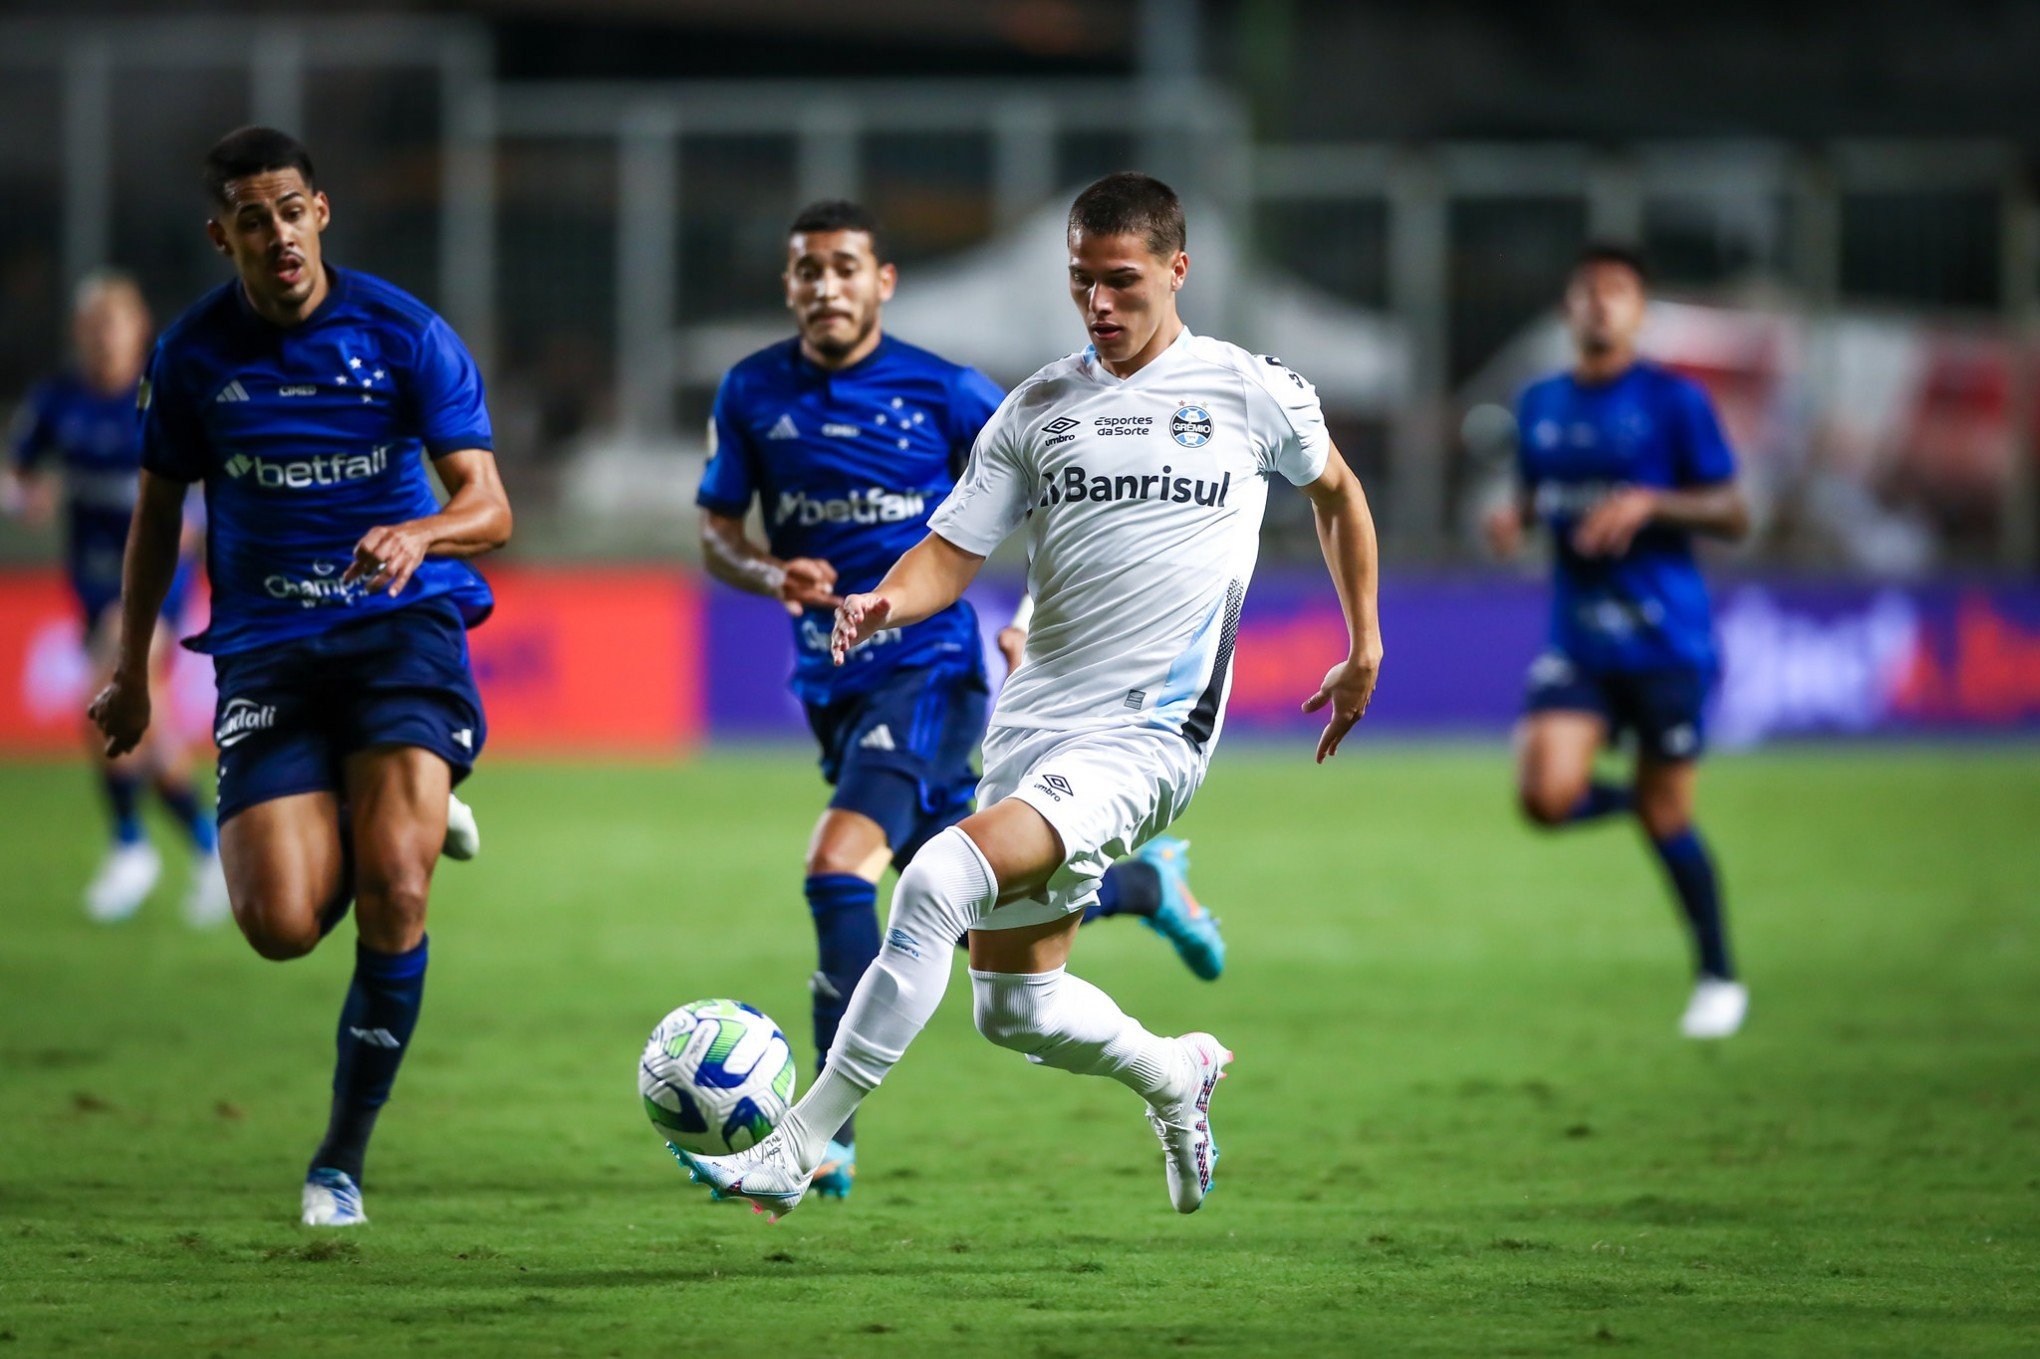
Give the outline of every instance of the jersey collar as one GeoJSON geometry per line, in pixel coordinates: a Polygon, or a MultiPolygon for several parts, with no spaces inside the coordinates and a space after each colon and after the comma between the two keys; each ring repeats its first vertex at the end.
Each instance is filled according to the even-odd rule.
{"type": "Polygon", "coordinates": [[[1098,357],[1094,344],[1087,344],[1083,353],[1084,365],[1094,380],[1107,387],[1135,387],[1148,382],[1154,374],[1173,368],[1179,361],[1193,335],[1186,324],[1168,348],[1130,377],[1122,378],[1110,372],[1098,357]]]}

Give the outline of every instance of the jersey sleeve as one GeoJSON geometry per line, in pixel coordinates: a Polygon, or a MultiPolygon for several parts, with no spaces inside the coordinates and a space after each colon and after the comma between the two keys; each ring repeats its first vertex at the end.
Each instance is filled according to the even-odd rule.
{"type": "Polygon", "coordinates": [[[1322,475],[1332,445],[1316,391],[1310,383],[1276,358],[1254,355],[1247,360],[1248,430],[1264,473],[1279,474],[1295,486],[1306,486],[1322,475]]]}
{"type": "Polygon", "coordinates": [[[979,433],[960,482],[928,521],[930,530],[956,546],[980,556],[987,556],[1024,520],[1033,500],[1033,479],[1026,464],[1016,392],[1005,399],[979,433]]]}
{"type": "Polygon", "coordinates": [[[1675,427],[1677,442],[1675,457],[1676,477],[1679,485],[1710,485],[1732,480],[1736,471],[1734,457],[1723,435],[1711,401],[1704,388],[1696,383],[1685,381],[1677,385],[1675,427]]]}
{"type": "Polygon", "coordinates": [[[949,410],[949,430],[952,472],[960,476],[966,466],[975,441],[1004,399],[1004,393],[994,382],[976,369],[966,367],[958,369],[951,387],[949,410]]]}
{"type": "Polygon", "coordinates": [[[420,335],[413,366],[413,402],[420,426],[419,433],[428,456],[436,458],[467,449],[493,449],[493,434],[479,369],[464,343],[442,318],[434,316],[420,335]]]}
{"type": "Polygon", "coordinates": [[[159,340],[140,388],[138,408],[141,425],[141,467],[153,474],[189,484],[205,477],[208,447],[206,432],[186,390],[177,382],[177,374],[163,343],[159,340]]]}
{"type": "Polygon", "coordinates": [[[735,373],[726,374],[714,399],[708,426],[709,457],[696,497],[696,505],[721,513],[744,516],[759,488],[748,441],[738,418],[739,397],[735,373]]]}
{"type": "Polygon", "coordinates": [[[33,471],[54,446],[51,412],[51,388],[46,384],[35,388],[15,411],[8,430],[9,455],[13,466],[23,472],[33,471]]]}

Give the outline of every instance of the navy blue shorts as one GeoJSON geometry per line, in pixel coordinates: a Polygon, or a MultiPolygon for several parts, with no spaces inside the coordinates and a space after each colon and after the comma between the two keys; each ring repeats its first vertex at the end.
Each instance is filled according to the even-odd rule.
{"type": "Polygon", "coordinates": [[[911,668],[890,676],[873,689],[826,705],[805,705],[810,725],[820,744],[823,778],[835,787],[829,806],[863,814],[882,826],[898,867],[903,867],[924,842],[971,813],[978,775],[973,758],[984,733],[990,696],[983,675],[975,673],[911,668]]]}
{"type": "Polygon", "coordinates": [[[487,737],[482,705],[469,662],[465,625],[452,602],[435,598],[313,637],[214,658],[218,692],[214,739],[219,748],[218,817],[222,823],[249,806],[293,794],[343,789],[343,759],[352,752],[378,746],[415,746],[445,759],[457,784],[468,774],[487,737]]]}
{"type": "MultiPolygon", "coordinates": [[[[70,582],[81,612],[85,637],[89,640],[96,635],[106,615],[118,605],[120,597],[120,582],[95,580],[75,573],[70,582]]],[[[196,568],[196,560],[190,557],[180,557],[160,611],[160,617],[173,625],[180,619],[196,568]]]]}
{"type": "Polygon", "coordinates": [[[1698,758],[1705,746],[1705,707],[1715,677],[1707,670],[1677,669],[1630,673],[1595,673],[1584,668],[1559,651],[1545,651],[1529,667],[1524,712],[1581,711],[1600,715],[1608,724],[1611,741],[1634,732],[1641,752],[1664,761],[1680,761],[1698,758]]]}

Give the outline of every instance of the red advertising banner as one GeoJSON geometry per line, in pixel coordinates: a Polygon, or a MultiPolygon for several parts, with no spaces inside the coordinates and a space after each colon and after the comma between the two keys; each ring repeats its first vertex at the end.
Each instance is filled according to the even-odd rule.
{"type": "Polygon", "coordinates": [[[696,745],[704,728],[699,590],[685,574],[670,568],[550,568],[498,568],[487,571],[498,605],[490,621],[470,634],[470,646],[489,721],[489,750],[504,752],[666,757],[696,745]]]}
{"type": "MultiPolygon", "coordinates": [[[[704,725],[699,590],[687,576],[669,568],[503,568],[487,572],[499,603],[490,621],[469,636],[490,726],[489,750],[517,753],[665,757],[683,753],[698,742],[704,725]]],[[[83,748],[83,713],[94,679],[83,645],[79,613],[60,574],[54,571],[0,572],[0,754],[69,753],[83,748]]],[[[210,660],[180,649],[172,663],[169,713],[159,715],[196,743],[209,743],[213,694],[210,660]]],[[[197,599],[179,634],[195,633],[204,623],[204,600],[197,599]]]]}

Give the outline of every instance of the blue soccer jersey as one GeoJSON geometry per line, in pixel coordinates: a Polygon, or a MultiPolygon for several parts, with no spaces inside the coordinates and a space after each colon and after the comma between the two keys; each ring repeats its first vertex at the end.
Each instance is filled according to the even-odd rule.
{"type": "MultiPolygon", "coordinates": [[[[697,496],[698,505],[736,517],[746,513],[754,497],[760,501],[770,548],[780,558],[810,557],[826,560],[838,571],[837,594],[871,591],[900,556],[925,536],[928,518],[953,488],[979,431],[1002,400],[1002,391],[982,374],[890,337],[883,337],[873,353],[847,369],[830,373],[805,359],[795,338],[758,352],[731,368],[718,391],[711,423],[711,456],[697,496]]],[[[842,668],[832,666],[828,643],[834,615],[817,607],[794,621],[797,657],[791,687],[804,703],[825,704],[871,688],[906,666],[982,669],[981,648],[975,612],[960,602],[917,624],[881,632],[856,649],[842,668]]]]}
{"type": "Polygon", "coordinates": [[[1723,483],[1734,477],[1735,465],[1703,388],[1655,364],[1637,363],[1610,383],[1588,385],[1565,373],[1530,386],[1519,399],[1519,476],[1538,517],[1554,534],[1555,577],[1550,626],[1550,645],[1587,670],[1622,674],[1671,669],[1714,669],[1716,656],[1709,600],[1687,530],[1647,525],[1619,557],[1583,557],[1573,548],[1572,533],[1587,513],[1612,491],[1629,486],[1675,489],[1723,483]]]}
{"type": "Polygon", "coordinates": [[[445,596],[472,627],[493,607],[489,588],[464,561],[428,557],[396,598],[340,580],[368,528],[425,517],[439,507],[419,456],[493,447],[480,374],[464,346],[445,321],[408,294],[367,274],[330,268],[330,294],[315,312],[298,325],[281,329],[255,314],[238,281],[215,289],[177,320],[159,339],[143,392],[143,468],[182,482],[203,481],[208,509],[207,563],[212,589],[212,624],[187,646],[223,655],[315,635],[344,623],[445,596]]]}
{"type": "Polygon", "coordinates": [[[61,473],[66,566],[73,587],[91,613],[117,599],[121,591],[123,555],[136,496],[141,447],[136,388],[110,394],[99,392],[68,373],[41,384],[30,396],[18,415],[11,448],[15,465],[25,473],[53,467],[61,473]]]}

